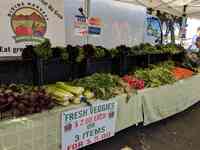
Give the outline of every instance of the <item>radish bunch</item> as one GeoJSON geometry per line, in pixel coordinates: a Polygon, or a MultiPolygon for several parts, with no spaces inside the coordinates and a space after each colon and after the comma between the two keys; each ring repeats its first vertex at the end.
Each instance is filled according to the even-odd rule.
{"type": "Polygon", "coordinates": [[[137,90],[144,89],[145,85],[145,84],[144,80],[142,80],[138,79],[133,76],[127,75],[126,75],[122,78],[124,82],[128,83],[128,85],[132,88],[139,89],[137,90]]]}

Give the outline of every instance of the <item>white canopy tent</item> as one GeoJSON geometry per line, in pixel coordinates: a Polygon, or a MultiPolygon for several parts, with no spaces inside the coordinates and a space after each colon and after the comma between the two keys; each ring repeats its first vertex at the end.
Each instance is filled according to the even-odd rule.
{"type": "Polygon", "coordinates": [[[151,8],[154,10],[159,10],[170,13],[171,14],[178,16],[182,16],[184,13],[184,7],[185,9],[185,13],[188,17],[192,18],[196,18],[200,19],[200,0],[116,0],[119,1],[124,2],[137,4],[142,5],[146,7],[151,8]]]}

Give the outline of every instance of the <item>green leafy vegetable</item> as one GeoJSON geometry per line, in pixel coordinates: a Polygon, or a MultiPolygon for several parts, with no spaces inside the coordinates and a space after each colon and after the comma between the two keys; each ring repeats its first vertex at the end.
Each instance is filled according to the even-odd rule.
{"type": "Polygon", "coordinates": [[[149,68],[145,69],[139,69],[134,72],[134,76],[137,78],[142,79],[145,81],[145,87],[158,87],[162,85],[169,84],[171,84],[175,82],[176,81],[174,77],[171,72],[171,70],[173,67],[173,63],[171,62],[167,62],[160,64],[157,65],[153,65],[149,68]]]}
{"type": "Polygon", "coordinates": [[[34,48],[33,50],[37,56],[46,60],[47,60],[53,56],[53,53],[51,48],[51,44],[49,40],[47,39],[46,38],[44,42],[40,44],[35,47],[34,48]]]}
{"type": "Polygon", "coordinates": [[[87,77],[77,80],[76,79],[73,83],[74,85],[83,87],[92,91],[95,92],[96,97],[102,99],[108,99],[114,96],[113,89],[120,86],[119,79],[120,81],[120,77],[109,74],[101,74],[97,73],[87,77]]]}
{"type": "Polygon", "coordinates": [[[69,55],[67,49],[63,47],[54,47],[56,48],[52,48],[54,58],[55,57],[59,57],[66,62],[70,61],[69,60],[69,55]]]}

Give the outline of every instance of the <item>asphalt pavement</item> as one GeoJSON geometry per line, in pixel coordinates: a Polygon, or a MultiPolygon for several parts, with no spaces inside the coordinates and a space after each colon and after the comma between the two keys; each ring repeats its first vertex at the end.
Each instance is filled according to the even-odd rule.
{"type": "Polygon", "coordinates": [[[120,132],[115,135],[114,137],[92,145],[82,149],[83,150],[120,150],[127,146],[133,150],[200,150],[200,102],[187,110],[174,116],[159,122],[150,125],[145,127],[141,125],[138,127],[134,126],[120,132]]]}

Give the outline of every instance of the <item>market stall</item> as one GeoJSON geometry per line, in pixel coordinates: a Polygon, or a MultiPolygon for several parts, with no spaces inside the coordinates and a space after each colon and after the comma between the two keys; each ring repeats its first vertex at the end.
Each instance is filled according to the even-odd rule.
{"type": "MultiPolygon", "coordinates": [[[[142,123],[145,125],[167,118],[186,109],[199,101],[199,94],[198,83],[200,79],[198,73],[198,68],[188,67],[189,63],[177,58],[177,56],[183,57],[183,48],[176,45],[166,45],[154,46],[147,44],[143,44],[133,47],[120,46],[110,51],[102,47],[98,47],[90,45],[86,45],[82,47],[76,47],[70,46],[57,49],[45,46],[46,50],[54,52],[56,49],[57,55],[47,55],[46,53],[38,55],[38,49],[49,43],[49,41],[34,47],[29,47],[23,52],[23,57],[31,59],[39,58],[45,60],[46,57],[48,61],[54,60],[56,56],[62,60],[58,59],[58,63],[53,64],[58,67],[64,64],[63,60],[68,60],[68,58],[60,56],[72,55],[65,50],[69,49],[78,51],[77,55],[70,57],[72,61],[80,60],[76,67],[81,67],[85,62],[85,68],[81,70],[83,77],[71,76],[73,80],[62,78],[55,79],[59,82],[47,80],[51,74],[44,74],[38,71],[38,75],[41,82],[37,83],[41,86],[21,85],[14,84],[1,86],[1,103],[4,109],[1,109],[1,120],[0,124],[1,136],[1,148],[16,149],[28,149],[57,150],[61,149],[61,145],[70,147],[72,149],[76,149],[103,140],[112,136],[117,132],[137,124],[142,123]],[[120,65],[110,61],[114,69],[115,75],[108,73],[102,73],[102,67],[96,67],[98,73],[92,74],[87,71],[87,63],[88,49],[92,55],[91,59],[112,57],[109,59],[119,59],[120,65]],[[126,70],[122,69],[115,69],[116,64],[123,68],[129,66],[126,70]],[[33,48],[32,54],[27,55],[26,50],[33,48]],[[138,63],[145,57],[148,58],[143,64],[138,63]],[[83,124],[80,117],[87,118],[83,124]],[[188,68],[182,68],[185,64],[188,68]],[[129,58],[141,58],[139,59],[131,59],[129,58]],[[73,113],[76,115],[68,115],[73,113]],[[82,136],[79,134],[83,132],[82,136]],[[159,58],[154,56],[160,56],[159,58]],[[68,119],[68,121],[62,119],[68,119]]],[[[38,70],[45,67],[39,66],[38,70]]],[[[37,65],[49,65],[41,63],[37,65]]],[[[99,66],[95,62],[93,66],[99,66]]],[[[71,68],[65,67],[66,70],[71,68]]]]}
{"type": "MultiPolygon", "coordinates": [[[[72,7],[74,12],[80,15],[71,16],[74,20],[69,25],[74,29],[66,28],[73,34],[67,35],[73,42],[65,46],[64,19],[63,4],[43,0],[31,3],[26,1],[15,4],[7,13],[0,10],[0,17],[6,20],[6,25],[11,21],[11,26],[7,26],[2,35],[7,35],[0,46],[1,56],[9,56],[9,58],[0,59],[1,70],[0,75],[0,149],[17,150],[75,150],[111,137],[116,133],[134,125],[142,124],[147,125],[169,117],[186,109],[196,103],[200,100],[199,87],[200,78],[199,74],[200,70],[199,65],[200,59],[198,54],[187,56],[185,50],[181,45],[156,43],[156,45],[141,42],[144,35],[144,24],[146,16],[146,11],[145,7],[133,7],[137,13],[135,17],[142,15],[136,27],[142,25],[141,31],[134,27],[131,31],[137,33],[138,37],[131,37],[132,33],[128,32],[129,23],[118,24],[120,17],[115,20],[114,27],[127,28],[127,33],[123,34],[124,30],[120,31],[117,38],[113,40],[110,32],[107,32],[109,39],[103,34],[104,38],[100,39],[103,29],[109,30],[109,28],[102,28],[102,22],[100,18],[96,17],[92,17],[88,19],[89,12],[83,12],[90,8],[79,7],[80,1],[66,7],[68,8],[72,7]],[[101,43],[105,39],[106,45],[99,46],[87,43],[101,43]],[[92,39],[88,35],[90,31],[91,36],[99,39],[92,39]],[[20,56],[17,60],[10,56],[20,56]],[[74,46],[75,43],[82,44],[74,46]],[[127,43],[121,46],[120,43],[127,43]],[[13,34],[16,35],[13,40],[13,34]]],[[[176,13],[180,8],[164,7],[167,2],[157,3],[137,0],[135,2],[155,9],[159,7],[159,10],[171,10],[175,15],[180,16],[184,13],[176,13]]],[[[195,12],[186,11],[193,7],[194,1],[188,5],[186,10],[186,2],[182,3],[188,16],[195,12]]],[[[10,2],[5,2],[2,6],[6,8],[10,7],[10,2]]],[[[152,33],[148,36],[156,35],[157,30],[150,29],[152,33]]],[[[102,4],[108,7],[114,3],[111,2],[102,4]]],[[[160,41],[159,37],[154,37],[152,41],[160,41]]],[[[116,6],[111,8],[115,11],[118,6],[115,2],[116,6]]],[[[126,10],[127,5],[124,5],[122,12],[126,10]]],[[[129,7],[128,11],[133,10],[133,8],[129,7]]],[[[177,4],[175,0],[173,6],[177,4]]],[[[114,30],[111,34],[115,34],[114,30]]]]}

